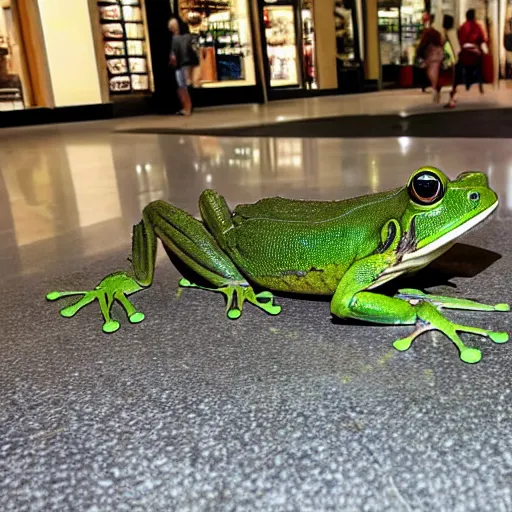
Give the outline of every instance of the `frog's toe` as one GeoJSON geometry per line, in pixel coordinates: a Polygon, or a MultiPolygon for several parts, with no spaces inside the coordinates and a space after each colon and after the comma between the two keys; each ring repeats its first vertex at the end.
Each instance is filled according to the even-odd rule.
{"type": "Polygon", "coordinates": [[[107,333],[112,333],[118,330],[120,326],[119,322],[115,320],[110,320],[106,322],[105,322],[103,326],[103,331],[107,333]]]}
{"type": "Polygon", "coordinates": [[[477,363],[480,361],[482,356],[480,350],[479,350],[475,348],[469,348],[467,347],[460,351],[460,359],[465,362],[468,363],[472,364],[477,363]]]}
{"type": "Polygon", "coordinates": [[[280,305],[270,304],[265,304],[264,307],[262,305],[262,309],[263,309],[268,313],[272,315],[277,315],[281,312],[282,308],[280,305]]]}
{"type": "Polygon", "coordinates": [[[499,303],[494,306],[495,311],[506,312],[510,311],[510,305],[506,303],[499,303]]]}
{"type": "Polygon", "coordinates": [[[184,287],[196,287],[196,285],[187,279],[185,278],[181,278],[179,282],[179,286],[184,287]]]}
{"type": "Polygon", "coordinates": [[[52,301],[56,300],[60,298],[61,298],[61,293],[57,291],[53,291],[46,294],[46,299],[52,301]]]}
{"type": "Polygon", "coordinates": [[[60,314],[64,317],[69,318],[73,316],[76,312],[76,308],[72,307],[74,306],[69,306],[60,310],[60,314]]]}
{"type": "Polygon", "coordinates": [[[142,322],[145,318],[145,315],[141,312],[135,312],[129,317],[129,321],[132,323],[138,323],[142,322]]]}
{"type": "Polygon", "coordinates": [[[255,295],[255,299],[253,303],[263,310],[272,315],[276,315],[280,313],[282,309],[280,305],[274,304],[274,295],[269,291],[264,291],[255,295]]]}
{"type": "Polygon", "coordinates": [[[231,308],[233,309],[229,309],[227,313],[228,318],[229,318],[234,320],[240,318],[240,317],[242,313],[240,309],[236,308],[231,308]]]}
{"type": "Polygon", "coordinates": [[[488,335],[491,340],[496,343],[505,343],[509,340],[509,336],[507,332],[501,332],[489,331],[488,335]]]}
{"type": "Polygon", "coordinates": [[[414,339],[413,337],[409,336],[410,337],[403,338],[396,340],[393,342],[393,346],[396,350],[401,351],[405,351],[409,349],[414,339]]]}

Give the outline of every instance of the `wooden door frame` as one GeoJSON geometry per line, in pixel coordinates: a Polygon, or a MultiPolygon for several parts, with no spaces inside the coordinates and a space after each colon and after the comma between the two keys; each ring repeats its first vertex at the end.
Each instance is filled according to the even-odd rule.
{"type": "Polygon", "coordinates": [[[29,87],[29,91],[24,91],[24,98],[28,99],[26,107],[54,107],[54,100],[43,32],[39,10],[36,0],[11,0],[11,7],[13,14],[13,21],[20,38],[21,60],[25,80],[29,87]]]}

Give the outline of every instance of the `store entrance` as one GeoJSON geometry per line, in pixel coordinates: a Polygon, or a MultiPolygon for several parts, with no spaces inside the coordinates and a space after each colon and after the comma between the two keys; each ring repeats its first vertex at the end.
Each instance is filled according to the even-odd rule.
{"type": "Polygon", "coordinates": [[[317,88],[315,66],[314,30],[311,0],[259,0],[259,7],[261,34],[263,45],[263,59],[268,98],[271,100],[293,95],[303,91],[317,88]]]}
{"type": "Polygon", "coordinates": [[[422,20],[423,13],[427,10],[425,0],[378,0],[378,22],[381,64],[382,68],[382,82],[383,88],[408,87],[420,81],[423,74],[415,66],[416,46],[419,41],[423,27],[422,20]]]}
{"type": "Polygon", "coordinates": [[[19,110],[31,105],[30,96],[30,87],[23,60],[24,56],[21,34],[19,29],[18,14],[14,0],[0,0],[0,111],[19,110]]]}

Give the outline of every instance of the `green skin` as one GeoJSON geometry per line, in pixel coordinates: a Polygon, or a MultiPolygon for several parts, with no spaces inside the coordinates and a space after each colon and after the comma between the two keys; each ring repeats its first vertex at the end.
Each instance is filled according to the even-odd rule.
{"type": "Polygon", "coordinates": [[[248,301],[272,315],[281,311],[270,291],[255,292],[251,284],[270,290],[332,296],[331,311],[334,316],[385,324],[417,326],[411,335],[393,342],[396,350],[407,350],[416,337],[429,330],[440,330],[458,347],[461,360],[474,364],[482,358],[479,349],[466,347],[457,333],[466,332],[485,336],[497,343],[507,342],[507,334],[457,324],[447,319],[439,310],[445,308],[485,311],[510,311],[507,304],[487,305],[468,300],[430,295],[414,289],[402,290],[393,298],[372,290],[395,277],[424,267],[452,246],[459,237],[489,216],[498,204],[497,195],[489,188],[486,176],[480,172],[464,173],[452,182],[437,168],[423,167],[413,173],[407,186],[384,192],[340,201],[322,202],[269,198],[247,205],[239,205],[231,212],[222,196],[211,190],[204,190],[199,201],[202,222],[172,205],[162,201],[155,201],[145,207],[141,222],[133,227],[132,248],[132,271],[111,273],[94,290],[77,292],[50,292],[46,298],[53,300],[69,295],[84,295],[78,302],[61,310],[63,316],[70,317],[97,298],[104,318],[103,331],[115,332],[120,324],[111,317],[111,307],[116,300],[124,307],[131,323],[139,323],[145,316],[137,311],[127,296],[151,286],[153,280],[158,239],[189,268],[212,286],[205,288],[182,278],[180,286],[201,288],[222,293],[227,297],[227,316],[232,319],[240,317],[244,302],[248,301]],[[443,198],[427,206],[414,201],[408,188],[415,175],[425,171],[435,173],[445,190],[443,198]]]}

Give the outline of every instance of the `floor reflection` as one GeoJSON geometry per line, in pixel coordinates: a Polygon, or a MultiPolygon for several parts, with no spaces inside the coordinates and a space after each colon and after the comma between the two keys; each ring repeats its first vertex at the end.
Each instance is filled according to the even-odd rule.
{"type": "Polygon", "coordinates": [[[404,185],[413,169],[425,164],[436,165],[453,177],[465,170],[484,170],[502,199],[496,219],[510,219],[512,209],[512,162],[501,140],[412,139],[407,137],[374,140],[221,138],[185,136],[109,134],[91,129],[86,132],[44,131],[5,139],[0,148],[0,229],[1,236],[0,259],[9,276],[41,271],[71,259],[78,262],[121,248],[129,250],[132,225],[139,221],[143,207],[154,199],[165,199],[198,216],[198,196],[204,188],[214,188],[224,195],[230,206],[274,195],[306,199],[329,200],[359,195],[404,185]]]}

